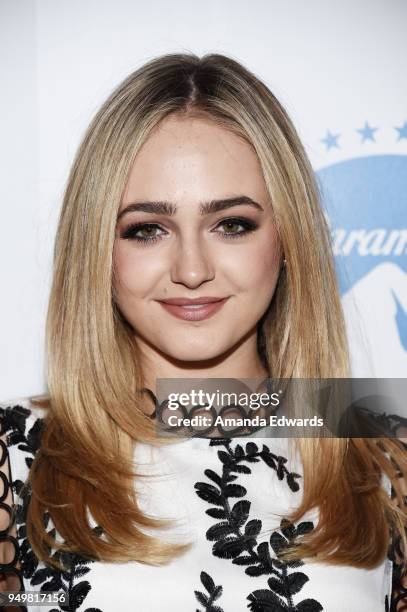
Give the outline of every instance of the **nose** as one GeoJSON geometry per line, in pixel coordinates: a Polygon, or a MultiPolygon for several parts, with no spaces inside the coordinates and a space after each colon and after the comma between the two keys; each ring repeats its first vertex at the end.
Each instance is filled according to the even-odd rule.
{"type": "Polygon", "coordinates": [[[205,282],[211,280],[215,277],[215,269],[212,257],[207,247],[200,242],[196,236],[191,235],[187,238],[184,238],[175,245],[174,254],[171,263],[171,279],[173,283],[182,284],[192,289],[198,287],[205,282]]]}

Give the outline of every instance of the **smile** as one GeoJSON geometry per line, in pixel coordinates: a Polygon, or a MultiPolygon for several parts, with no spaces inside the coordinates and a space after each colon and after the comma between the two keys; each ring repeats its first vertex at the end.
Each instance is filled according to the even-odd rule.
{"type": "Polygon", "coordinates": [[[201,304],[195,304],[181,305],[171,304],[161,301],[159,302],[165,310],[177,318],[190,321],[197,321],[206,319],[212,316],[222,308],[222,307],[229,298],[227,297],[218,301],[201,304]]]}

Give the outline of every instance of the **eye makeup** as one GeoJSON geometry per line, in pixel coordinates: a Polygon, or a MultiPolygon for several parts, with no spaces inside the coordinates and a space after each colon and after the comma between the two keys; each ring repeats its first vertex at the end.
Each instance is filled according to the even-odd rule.
{"type": "MultiPolygon", "coordinates": [[[[167,232],[161,228],[159,224],[155,223],[132,223],[122,230],[120,237],[123,239],[135,241],[143,246],[153,244],[159,241],[167,232]],[[161,230],[162,234],[153,234],[157,230],[161,230]],[[142,235],[142,232],[147,232],[147,234],[142,235]]],[[[236,217],[230,217],[219,222],[213,231],[220,234],[222,238],[228,239],[236,239],[246,235],[254,231],[258,228],[258,224],[255,222],[246,218],[236,217]],[[216,228],[224,226],[229,229],[234,226],[240,226],[244,229],[236,232],[231,232],[227,231],[221,232],[216,231],[216,228]]]]}

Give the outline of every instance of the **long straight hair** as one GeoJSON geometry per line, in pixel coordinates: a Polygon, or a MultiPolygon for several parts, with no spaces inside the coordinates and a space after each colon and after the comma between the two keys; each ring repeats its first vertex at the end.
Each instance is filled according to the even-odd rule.
{"type": "MultiPolygon", "coordinates": [[[[126,78],[103,104],[88,128],[74,161],[66,188],[55,243],[53,278],[47,318],[46,339],[48,398],[41,404],[47,408],[41,445],[29,473],[32,493],[27,516],[28,535],[37,557],[54,566],[59,564],[50,555],[48,546],[82,554],[90,558],[114,562],[133,560],[158,566],[187,551],[189,543],[176,544],[143,532],[142,528],[168,528],[172,522],[146,517],[139,507],[133,479],[140,477],[132,462],[135,445],[140,442],[155,444],[169,443],[156,438],[154,423],[144,412],[143,380],[134,332],[119,311],[113,293],[113,254],[116,220],[129,172],[143,143],[164,118],[172,114],[203,117],[241,136],[252,146],[260,161],[286,263],[282,268],[272,302],[259,327],[259,351],[273,378],[345,378],[350,376],[348,348],[327,223],[321,205],[315,175],[294,127],[279,101],[258,78],[234,59],[221,55],[168,54],[152,60],[126,78]],[[43,516],[46,509],[66,544],[62,545],[45,531],[43,516]],[[93,532],[88,523],[87,508],[104,533],[103,539],[93,532]]],[[[377,565],[387,553],[390,533],[398,534],[406,545],[404,529],[406,513],[398,476],[407,474],[407,462],[402,443],[393,439],[310,438],[296,440],[303,465],[303,495],[300,507],[287,518],[297,520],[313,507],[321,511],[317,528],[299,539],[297,548],[286,551],[286,558],[304,558],[371,569],[377,565]],[[398,498],[390,499],[379,482],[382,472],[390,478],[398,498]]]]}

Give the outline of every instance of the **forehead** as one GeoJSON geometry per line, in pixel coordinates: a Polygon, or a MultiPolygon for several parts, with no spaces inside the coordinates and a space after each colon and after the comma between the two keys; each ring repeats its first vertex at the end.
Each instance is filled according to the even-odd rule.
{"type": "Polygon", "coordinates": [[[157,126],[138,152],[129,176],[122,205],[132,200],[142,198],[181,201],[186,198],[198,201],[210,198],[224,197],[244,193],[254,198],[267,199],[267,193],[259,160],[252,146],[242,138],[225,128],[208,119],[193,117],[187,118],[172,114],[157,126]]]}

